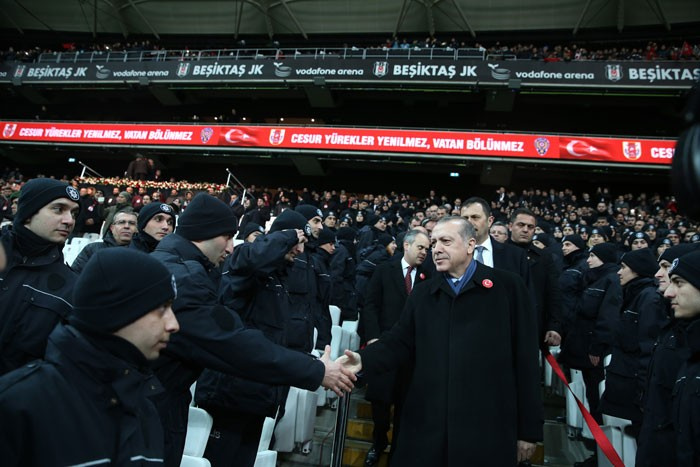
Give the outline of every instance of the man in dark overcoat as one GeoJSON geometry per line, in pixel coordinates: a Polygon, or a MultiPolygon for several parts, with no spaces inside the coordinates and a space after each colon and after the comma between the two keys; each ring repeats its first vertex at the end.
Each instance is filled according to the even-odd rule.
{"type": "Polygon", "coordinates": [[[392,466],[463,465],[467,457],[471,465],[501,467],[516,464],[529,458],[543,435],[543,415],[539,384],[538,349],[535,317],[530,296],[521,278],[509,272],[493,269],[472,260],[476,243],[474,230],[470,223],[460,217],[445,217],[438,222],[432,234],[433,256],[437,271],[436,275],[413,289],[398,324],[373,344],[358,353],[348,351],[337,360],[350,370],[364,370],[368,375],[389,371],[405,363],[413,368],[413,374],[404,406],[397,450],[392,459],[392,466]]]}

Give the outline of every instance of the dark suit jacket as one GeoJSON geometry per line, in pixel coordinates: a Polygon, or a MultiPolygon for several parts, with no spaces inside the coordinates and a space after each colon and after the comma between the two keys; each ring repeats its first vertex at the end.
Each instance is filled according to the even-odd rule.
{"type": "MultiPolygon", "coordinates": [[[[378,338],[394,326],[401,316],[408,295],[406,291],[401,260],[386,261],[378,266],[368,284],[367,291],[367,299],[362,312],[366,340],[378,338]]],[[[368,386],[365,396],[367,400],[374,401],[394,402],[405,397],[405,389],[410,379],[410,370],[406,368],[401,368],[395,371],[367,378],[368,386]]],[[[419,266],[416,271],[413,288],[430,276],[425,267],[419,266]]]]}
{"type": "MultiPolygon", "coordinates": [[[[366,293],[366,301],[363,311],[363,320],[365,324],[365,336],[366,340],[378,338],[398,321],[408,295],[406,291],[401,260],[384,262],[378,266],[369,281],[366,293]]],[[[417,270],[413,287],[430,276],[421,265],[417,270]]]]}
{"type": "Polygon", "coordinates": [[[527,256],[525,251],[513,245],[500,243],[492,238],[491,241],[493,249],[493,256],[494,268],[509,271],[518,275],[522,278],[531,292],[533,288],[530,276],[530,270],[527,256]]]}

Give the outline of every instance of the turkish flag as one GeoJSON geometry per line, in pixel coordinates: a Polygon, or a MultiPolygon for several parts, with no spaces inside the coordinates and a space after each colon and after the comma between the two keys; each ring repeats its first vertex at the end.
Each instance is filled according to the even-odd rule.
{"type": "Polygon", "coordinates": [[[615,151],[614,141],[605,139],[578,137],[562,137],[559,138],[559,154],[561,159],[566,159],[600,161],[608,161],[615,160],[615,154],[620,151],[615,151]]]}

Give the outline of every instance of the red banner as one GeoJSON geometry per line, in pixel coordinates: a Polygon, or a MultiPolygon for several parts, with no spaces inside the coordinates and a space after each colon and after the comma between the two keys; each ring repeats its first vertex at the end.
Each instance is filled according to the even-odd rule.
{"type": "Polygon", "coordinates": [[[482,133],[445,131],[310,127],[234,126],[124,124],[24,122],[0,122],[2,129],[1,141],[18,141],[44,143],[104,144],[123,145],[171,145],[321,150],[326,151],[356,151],[386,153],[408,153],[412,154],[516,158],[633,164],[670,165],[676,141],[633,138],[597,138],[538,134],[482,133]]]}

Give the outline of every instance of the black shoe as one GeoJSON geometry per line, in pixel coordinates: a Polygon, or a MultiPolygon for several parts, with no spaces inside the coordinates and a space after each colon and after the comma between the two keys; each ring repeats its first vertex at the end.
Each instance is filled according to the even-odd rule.
{"type": "Polygon", "coordinates": [[[597,456],[595,453],[594,455],[588,458],[581,462],[578,462],[574,463],[574,467],[596,467],[597,465],[597,456]]]}
{"type": "Polygon", "coordinates": [[[367,467],[372,467],[378,464],[381,454],[383,450],[379,450],[373,445],[368,452],[365,459],[364,464],[367,467]]]}

